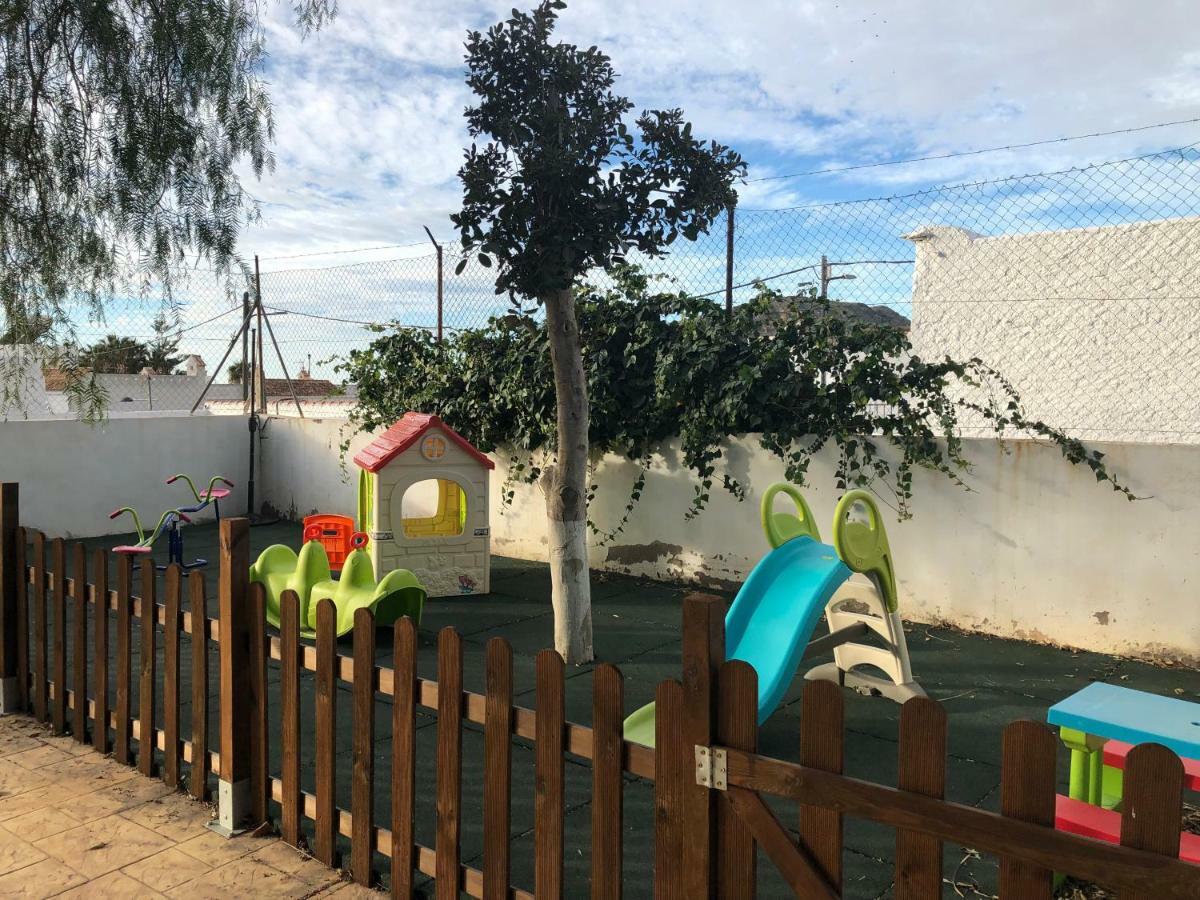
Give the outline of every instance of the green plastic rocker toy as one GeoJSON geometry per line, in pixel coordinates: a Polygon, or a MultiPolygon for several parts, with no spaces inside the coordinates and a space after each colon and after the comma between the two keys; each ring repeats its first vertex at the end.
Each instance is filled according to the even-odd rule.
{"type": "Polygon", "coordinates": [[[280,603],[284,591],[293,590],[299,599],[301,635],[310,639],[315,636],[317,606],[322,599],[332,599],[336,610],[336,634],[340,637],[352,631],[355,611],[364,607],[372,611],[378,626],[390,625],[403,616],[409,616],[419,625],[426,591],[412,572],[400,568],[388,573],[377,584],[370,557],[365,551],[368,540],[366,533],[356,532],[351,539],[352,549],[345,562],[338,580],[332,578],[328,557],[320,539],[320,526],[311,526],[305,530],[305,542],[299,554],[286,545],[273,545],[267,548],[250,568],[250,582],[264,585],[267,597],[266,618],[277,629],[280,625],[280,603]]]}

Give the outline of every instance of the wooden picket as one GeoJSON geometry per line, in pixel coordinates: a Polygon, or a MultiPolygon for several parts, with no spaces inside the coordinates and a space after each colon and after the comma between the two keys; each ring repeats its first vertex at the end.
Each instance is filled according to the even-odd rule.
{"type": "Polygon", "coordinates": [[[459,890],[462,746],[462,683],[463,671],[461,639],[455,629],[447,628],[440,631],[438,643],[438,696],[436,801],[437,819],[435,876],[436,880],[436,896],[441,900],[458,900],[459,890]]]}
{"type": "Polygon", "coordinates": [[[98,548],[93,557],[93,571],[95,582],[91,587],[91,607],[94,618],[93,676],[94,684],[94,708],[92,741],[95,751],[105,754],[109,749],[108,733],[109,729],[108,677],[109,637],[108,572],[108,553],[98,548]]]}
{"type": "Polygon", "coordinates": [[[511,790],[513,697],[512,649],[502,638],[491,638],[486,646],[486,693],[484,777],[484,837],[483,892],[486,900],[502,900],[507,897],[510,878],[511,852],[509,839],[511,814],[511,790]]]}
{"type": "Polygon", "coordinates": [[[55,734],[66,734],[66,694],[65,690],[67,666],[65,613],[66,609],[65,583],[66,563],[65,541],[61,538],[54,538],[51,544],[52,569],[54,576],[51,589],[52,603],[51,613],[52,635],[52,673],[49,679],[56,687],[51,708],[51,724],[55,734]]]}
{"type": "Polygon", "coordinates": [[[87,658],[88,654],[87,627],[88,618],[87,593],[87,564],[86,549],[82,543],[76,543],[73,548],[73,576],[71,588],[71,604],[73,624],[72,649],[73,653],[72,688],[75,699],[72,723],[73,738],[78,742],[87,743],[88,704],[79,701],[87,696],[87,658]]]}
{"type": "Polygon", "coordinates": [[[162,774],[163,782],[173,789],[180,785],[180,724],[179,720],[180,704],[180,652],[182,569],[176,564],[172,564],[166,573],[163,640],[164,652],[163,695],[163,725],[164,741],[162,774]]]}

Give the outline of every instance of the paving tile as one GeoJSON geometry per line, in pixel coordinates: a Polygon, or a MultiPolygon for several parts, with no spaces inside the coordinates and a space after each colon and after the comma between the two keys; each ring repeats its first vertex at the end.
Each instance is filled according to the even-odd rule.
{"type": "Polygon", "coordinates": [[[0,792],[0,824],[31,811],[62,803],[73,802],[76,795],[73,791],[56,784],[46,783],[37,788],[14,795],[5,795],[0,792]]]}
{"type": "Polygon", "coordinates": [[[47,898],[79,885],[86,885],[87,877],[62,864],[59,860],[46,858],[39,862],[0,876],[0,895],[8,900],[47,898]]]}
{"type": "Polygon", "coordinates": [[[124,780],[117,784],[86,794],[73,801],[70,806],[71,814],[85,822],[105,817],[140,804],[150,802],[171,793],[170,789],[160,781],[139,776],[124,780]]]}
{"type": "Polygon", "coordinates": [[[178,844],[176,849],[213,867],[221,866],[264,848],[271,839],[246,836],[227,838],[206,829],[204,833],[178,844]]]}
{"type": "Polygon", "coordinates": [[[378,900],[382,895],[382,891],[363,887],[352,883],[342,883],[314,896],[324,899],[327,898],[337,898],[337,900],[378,900]]]}
{"type": "Polygon", "coordinates": [[[79,794],[87,794],[138,777],[137,770],[119,764],[113,760],[92,752],[43,767],[37,770],[36,775],[79,794]]]}
{"type": "Polygon", "coordinates": [[[108,874],[55,896],[65,898],[103,897],[107,899],[120,900],[125,897],[131,900],[155,900],[166,896],[119,871],[108,874]]]}
{"type": "Polygon", "coordinates": [[[197,835],[212,818],[212,810],[204,804],[190,800],[180,793],[174,793],[129,808],[119,813],[122,817],[148,828],[176,842],[185,841],[197,835]]]}
{"type": "Polygon", "coordinates": [[[46,854],[35,847],[30,843],[6,828],[0,828],[0,874],[7,873],[36,863],[46,858],[46,854]]]}
{"type": "Polygon", "coordinates": [[[165,891],[201,876],[213,867],[173,847],[124,867],[122,871],[131,877],[157,891],[165,891]]]}
{"type": "Polygon", "coordinates": [[[39,850],[58,859],[90,878],[118,869],[168,848],[171,844],[170,840],[144,827],[117,816],[110,816],[37,841],[35,845],[39,850]]]}
{"type": "Polygon", "coordinates": [[[70,759],[71,755],[58,748],[46,743],[39,743],[36,747],[6,756],[4,760],[14,763],[23,768],[31,770],[70,759]]]}
{"type": "Polygon", "coordinates": [[[251,855],[252,859],[265,863],[308,884],[312,890],[325,889],[340,880],[339,872],[326,866],[307,854],[281,840],[276,840],[251,855]]]}
{"type": "Polygon", "coordinates": [[[247,857],[230,862],[168,891],[168,896],[198,900],[227,900],[232,896],[290,898],[303,898],[313,893],[312,888],[304,881],[257,860],[247,857]]]}
{"type": "Polygon", "coordinates": [[[15,731],[10,732],[6,726],[4,733],[0,735],[0,760],[12,754],[34,749],[42,745],[42,741],[31,732],[23,731],[15,731]]]}
{"type": "Polygon", "coordinates": [[[11,757],[0,759],[0,798],[7,802],[8,798],[45,785],[49,783],[48,779],[43,775],[34,772],[11,761],[11,757]]]}
{"type": "Polygon", "coordinates": [[[80,824],[80,820],[55,807],[44,807],[6,820],[4,827],[28,841],[35,841],[45,837],[65,831],[80,824]]]}

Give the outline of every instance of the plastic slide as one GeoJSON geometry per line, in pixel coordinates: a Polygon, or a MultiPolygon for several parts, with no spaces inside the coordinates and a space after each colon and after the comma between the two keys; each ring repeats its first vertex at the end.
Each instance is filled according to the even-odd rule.
{"type": "MultiPolygon", "coordinates": [[[[812,634],[828,603],[854,572],[869,573],[894,597],[894,581],[887,542],[873,500],[862,491],[851,491],[841,499],[835,517],[835,546],[822,543],[812,513],[798,490],[787,483],[773,484],[764,495],[761,507],[762,526],[773,549],[759,561],[741,587],[725,617],[726,658],[741,660],[753,665],[758,677],[758,724],[762,724],[780,704],[800,664],[812,634]],[[788,495],[796,506],[795,513],[776,513],[772,507],[779,492],[788,495]],[[867,507],[869,523],[853,522],[848,514],[855,505],[867,507]]],[[[625,721],[624,739],[654,747],[655,711],[653,702],[632,713],[625,721]]]]}

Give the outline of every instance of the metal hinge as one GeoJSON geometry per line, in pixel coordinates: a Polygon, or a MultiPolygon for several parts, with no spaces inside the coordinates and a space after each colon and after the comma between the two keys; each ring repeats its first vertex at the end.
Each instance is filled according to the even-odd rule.
{"type": "Polygon", "coordinates": [[[724,749],[695,745],[696,773],[696,784],[723,791],[727,789],[727,755],[724,749]]]}

